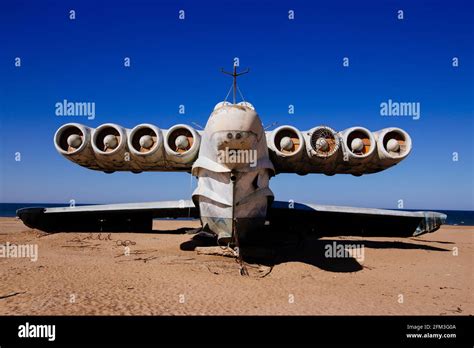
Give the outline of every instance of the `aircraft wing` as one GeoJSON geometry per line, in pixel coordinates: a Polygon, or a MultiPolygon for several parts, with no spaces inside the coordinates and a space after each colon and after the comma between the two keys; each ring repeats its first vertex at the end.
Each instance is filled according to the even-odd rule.
{"type": "MultiPolygon", "coordinates": [[[[324,236],[348,235],[361,236],[379,236],[408,237],[436,231],[445,221],[447,216],[441,213],[431,212],[410,212],[406,211],[322,205],[275,201],[269,209],[267,217],[271,224],[286,229],[296,231],[310,228],[319,235],[324,236]]],[[[17,211],[17,216],[29,227],[49,232],[64,231],[90,232],[125,231],[151,231],[153,218],[199,218],[199,211],[191,200],[81,206],[72,207],[35,208],[22,208],[17,211]]]]}
{"type": "Polygon", "coordinates": [[[25,208],[17,210],[17,215],[28,227],[35,228],[48,232],[63,231],[76,231],[81,232],[104,231],[152,231],[152,220],[155,218],[199,218],[198,211],[191,200],[181,200],[179,201],[171,201],[117,204],[46,208],[25,208]]]}
{"type": "Polygon", "coordinates": [[[447,215],[441,213],[426,211],[407,211],[349,207],[339,206],[322,205],[275,201],[269,210],[268,215],[271,224],[288,227],[294,230],[299,228],[303,229],[312,228],[314,232],[322,236],[337,236],[341,235],[364,236],[409,237],[436,231],[446,221],[447,215]]]}

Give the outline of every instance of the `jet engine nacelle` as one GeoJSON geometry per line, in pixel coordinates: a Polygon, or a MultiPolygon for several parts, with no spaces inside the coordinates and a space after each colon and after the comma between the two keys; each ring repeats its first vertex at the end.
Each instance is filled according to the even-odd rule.
{"type": "Polygon", "coordinates": [[[287,125],[279,127],[267,134],[267,145],[269,149],[269,153],[273,163],[276,163],[280,172],[290,172],[296,170],[297,172],[300,165],[300,161],[303,156],[305,147],[305,141],[303,135],[297,128],[287,125]]]}
{"type": "Polygon", "coordinates": [[[342,154],[341,148],[340,137],[332,128],[325,126],[317,126],[304,133],[305,140],[308,145],[306,149],[306,154],[309,159],[308,164],[309,167],[316,167],[318,171],[330,175],[334,174],[336,169],[337,163],[342,159],[341,152],[342,154]]]}
{"type": "Polygon", "coordinates": [[[164,145],[166,160],[168,165],[177,166],[190,166],[196,159],[199,151],[200,143],[200,135],[195,129],[187,125],[179,124],[170,128],[165,135],[164,145]]]}
{"type": "Polygon", "coordinates": [[[131,161],[130,154],[127,143],[127,131],[122,127],[118,125],[110,123],[101,125],[93,131],[91,143],[98,165],[106,172],[112,172],[118,170],[130,170],[131,161]]]}
{"type": "Polygon", "coordinates": [[[128,135],[128,142],[127,144],[132,158],[142,170],[152,169],[158,166],[164,166],[165,161],[164,148],[164,137],[162,131],[156,126],[149,124],[140,124],[133,128],[128,135]]]}
{"type": "Polygon", "coordinates": [[[92,131],[91,128],[75,123],[70,123],[62,126],[57,130],[54,136],[54,144],[58,152],[68,159],[82,166],[94,169],[100,169],[97,163],[91,144],[91,135],[92,131]]]}
{"type": "Polygon", "coordinates": [[[372,158],[376,151],[377,144],[374,135],[368,129],[361,127],[352,127],[339,133],[342,140],[343,148],[343,161],[348,162],[353,165],[356,165],[369,162],[372,158]]]}
{"type": "Polygon", "coordinates": [[[412,148],[412,142],[410,137],[407,132],[399,128],[392,127],[390,128],[386,128],[374,133],[375,137],[377,141],[378,159],[381,165],[390,166],[396,164],[408,156],[412,148]]]}

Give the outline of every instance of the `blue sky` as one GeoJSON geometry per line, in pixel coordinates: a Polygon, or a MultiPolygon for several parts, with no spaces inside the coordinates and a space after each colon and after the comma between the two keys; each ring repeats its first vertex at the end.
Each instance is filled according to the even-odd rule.
{"type": "Polygon", "coordinates": [[[2,2],[0,10],[0,202],[45,202],[66,203],[73,198],[78,203],[132,202],[189,198],[196,183],[187,173],[106,174],[85,169],[63,158],[55,150],[52,139],[57,128],[66,122],[78,122],[93,127],[111,121],[129,128],[145,121],[166,129],[174,124],[195,122],[204,125],[214,105],[226,96],[231,80],[218,72],[221,67],[231,69],[233,57],[239,57],[242,67],[250,67],[251,73],[241,79],[240,86],[246,99],[254,104],[264,123],[292,124],[302,130],[323,124],[339,130],[358,125],[374,131],[390,126],[402,127],[411,135],[414,147],[411,155],[397,166],[381,173],[364,176],[280,175],[272,179],[271,186],[277,199],[327,204],[395,208],[401,198],[406,209],[473,209],[473,147],[474,87],[473,52],[474,38],[473,1],[326,1],[319,3],[304,1],[149,1],[104,2],[82,1],[28,1],[2,2]],[[380,103],[389,100],[421,103],[421,119],[380,116],[380,103]],[[55,116],[55,103],[63,100],[96,102],[96,118],[55,116]],[[131,57],[131,68],[123,67],[123,57],[131,57]],[[350,67],[342,67],[342,57],[349,57],[350,67]],[[184,115],[177,113],[180,103],[187,107],[184,115]],[[70,9],[76,10],[76,20],[68,19],[70,9]],[[178,20],[178,10],[185,10],[185,20],[178,20]],[[295,20],[288,20],[288,10],[295,10],[295,20]],[[452,67],[452,57],[459,57],[459,67],[452,67]],[[288,115],[288,104],[295,105],[295,114],[288,115]],[[397,10],[404,10],[404,20],[397,19],[397,10]],[[15,67],[15,57],[21,57],[22,67],[15,67]],[[452,152],[460,154],[457,162],[452,160],[452,152]],[[15,161],[15,152],[21,152],[21,161],[15,161]]]}

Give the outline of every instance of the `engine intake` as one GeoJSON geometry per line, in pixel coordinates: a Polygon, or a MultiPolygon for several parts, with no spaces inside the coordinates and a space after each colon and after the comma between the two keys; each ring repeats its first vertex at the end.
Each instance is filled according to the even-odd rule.
{"type": "Polygon", "coordinates": [[[304,146],[304,140],[302,135],[300,131],[294,127],[287,125],[276,128],[271,134],[269,139],[270,143],[270,148],[275,152],[277,156],[284,157],[296,157],[302,153],[304,146]]]}
{"type": "Polygon", "coordinates": [[[327,158],[333,156],[338,150],[340,146],[339,138],[334,130],[328,127],[324,126],[320,126],[314,128],[308,132],[309,136],[309,140],[311,147],[310,152],[311,154],[320,158],[327,158]]]}
{"type": "Polygon", "coordinates": [[[352,127],[342,132],[342,139],[348,154],[349,160],[352,159],[360,161],[361,160],[367,159],[374,154],[376,147],[376,143],[374,135],[370,131],[365,128],[361,127],[352,127]]]}
{"type": "Polygon", "coordinates": [[[188,125],[179,124],[170,128],[166,134],[164,143],[167,160],[177,163],[188,164],[194,161],[199,151],[200,140],[200,136],[196,130],[188,125]]]}
{"type": "Polygon", "coordinates": [[[70,123],[62,126],[57,130],[54,136],[54,143],[57,151],[70,160],[82,166],[89,167],[95,169],[99,168],[98,167],[91,145],[91,128],[75,123],[70,123]]]}
{"type": "Polygon", "coordinates": [[[410,153],[412,146],[412,142],[410,136],[406,132],[399,128],[392,127],[384,129],[376,133],[377,138],[378,150],[379,158],[382,160],[389,159],[398,161],[406,157],[410,153]]]}
{"type": "Polygon", "coordinates": [[[102,168],[106,171],[112,171],[118,167],[126,166],[127,158],[126,154],[128,153],[126,131],[120,126],[110,123],[109,123],[98,126],[93,133],[92,138],[92,146],[99,165],[102,168]]]}
{"type": "Polygon", "coordinates": [[[87,145],[87,141],[90,140],[90,130],[88,130],[83,126],[79,124],[72,123],[70,124],[66,124],[59,128],[56,133],[54,138],[56,147],[59,152],[65,155],[71,155],[79,152],[83,150],[87,145]]]}
{"type": "Polygon", "coordinates": [[[128,137],[128,147],[132,156],[137,162],[141,168],[146,169],[158,166],[158,162],[162,162],[164,158],[163,149],[163,134],[159,128],[150,124],[140,124],[132,129],[128,137]]]}
{"type": "Polygon", "coordinates": [[[158,150],[162,148],[163,144],[163,135],[160,129],[150,124],[140,124],[132,129],[128,138],[128,147],[131,153],[139,158],[146,157],[155,154],[158,150]]]}

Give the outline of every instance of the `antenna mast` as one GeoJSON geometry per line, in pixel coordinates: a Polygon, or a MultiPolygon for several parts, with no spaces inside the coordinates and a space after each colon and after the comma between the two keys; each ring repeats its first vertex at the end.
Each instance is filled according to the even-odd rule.
{"type": "Polygon", "coordinates": [[[239,73],[237,73],[237,65],[234,64],[233,71],[233,73],[228,72],[221,68],[221,72],[225,74],[229,75],[233,77],[233,104],[236,104],[236,100],[237,82],[237,77],[241,75],[247,74],[249,71],[248,67],[246,70],[239,73]]]}

